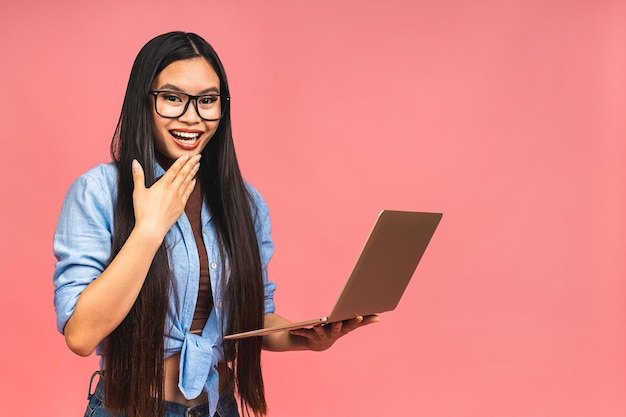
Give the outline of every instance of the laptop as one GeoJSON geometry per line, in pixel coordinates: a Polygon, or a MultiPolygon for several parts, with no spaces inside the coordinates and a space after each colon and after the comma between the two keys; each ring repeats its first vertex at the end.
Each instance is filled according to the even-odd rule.
{"type": "Polygon", "coordinates": [[[352,272],[349,277],[332,310],[327,316],[276,327],[259,329],[225,336],[225,339],[236,339],[255,336],[260,336],[281,331],[305,328],[347,320],[360,316],[367,316],[394,310],[398,304],[422,257],[442,217],[442,213],[433,213],[383,210],[379,215],[352,272]]]}

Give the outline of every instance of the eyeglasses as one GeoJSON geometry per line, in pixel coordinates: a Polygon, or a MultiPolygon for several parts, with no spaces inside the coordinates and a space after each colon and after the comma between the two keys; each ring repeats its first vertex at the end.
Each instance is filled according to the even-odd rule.
{"type": "Polygon", "coordinates": [[[216,121],[221,119],[229,102],[230,97],[217,94],[209,94],[196,96],[176,91],[158,90],[148,92],[154,97],[155,109],[158,115],[167,118],[177,118],[182,116],[187,110],[191,101],[193,100],[195,109],[200,118],[206,121],[216,121]]]}

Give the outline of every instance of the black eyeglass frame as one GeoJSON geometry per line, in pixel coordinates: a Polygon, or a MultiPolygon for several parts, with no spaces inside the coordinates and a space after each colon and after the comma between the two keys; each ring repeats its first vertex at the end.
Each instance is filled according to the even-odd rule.
{"type": "Polygon", "coordinates": [[[178,118],[184,115],[188,109],[190,103],[193,99],[196,113],[203,121],[217,121],[222,119],[228,108],[230,101],[230,97],[222,94],[212,94],[192,95],[178,91],[168,90],[150,90],[148,93],[154,97],[154,104],[155,112],[160,116],[165,118],[174,119],[178,118]],[[176,116],[165,116],[159,113],[157,106],[157,96],[161,93],[168,93],[181,94],[187,96],[188,99],[180,115],[176,116]],[[198,107],[198,99],[202,97],[206,97],[209,96],[219,96],[222,102],[220,103],[221,111],[220,117],[216,119],[207,119],[201,116],[198,107]]]}

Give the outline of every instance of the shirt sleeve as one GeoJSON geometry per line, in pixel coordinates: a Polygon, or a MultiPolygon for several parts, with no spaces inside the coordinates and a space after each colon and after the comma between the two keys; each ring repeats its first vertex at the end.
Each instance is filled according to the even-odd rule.
{"type": "Polygon", "coordinates": [[[112,199],[113,193],[104,171],[95,169],[80,177],[72,184],[64,200],[53,241],[53,248],[56,261],[53,279],[54,287],[54,303],[57,316],[57,328],[62,333],[67,322],[73,313],[78,299],[84,289],[103,272],[109,262],[113,237],[112,222],[114,205],[112,199]]]}
{"type": "Polygon", "coordinates": [[[263,277],[265,292],[265,314],[275,313],[274,293],[276,289],[276,284],[268,279],[268,265],[274,253],[274,244],[271,235],[272,228],[270,219],[269,210],[264,200],[258,191],[248,184],[249,189],[253,199],[255,207],[255,228],[259,245],[263,272],[263,277]]]}

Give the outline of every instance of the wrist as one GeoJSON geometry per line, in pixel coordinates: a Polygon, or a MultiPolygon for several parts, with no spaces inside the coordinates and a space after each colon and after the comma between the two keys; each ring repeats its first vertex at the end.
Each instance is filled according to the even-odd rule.
{"type": "Polygon", "coordinates": [[[166,232],[159,231],[158,228],[151,227],[147,225],[136,224],[131,233],[128,240],[136,240],[147,247],[156,249],[160,246],[163,241],[165,237],[166,232]]]}

